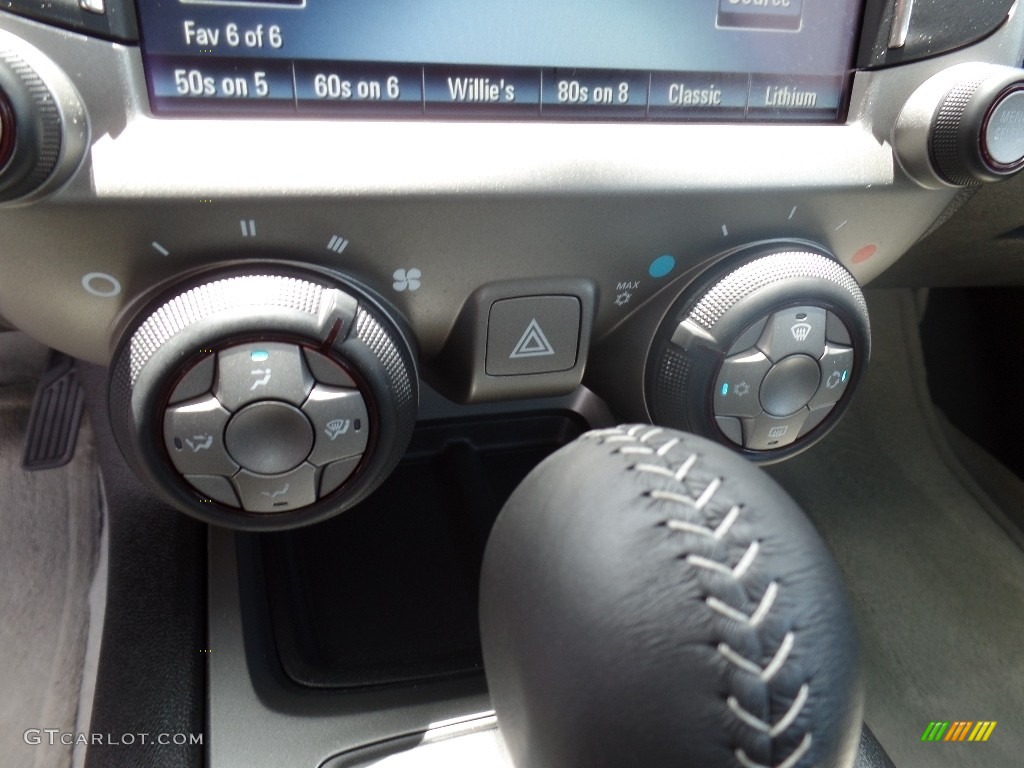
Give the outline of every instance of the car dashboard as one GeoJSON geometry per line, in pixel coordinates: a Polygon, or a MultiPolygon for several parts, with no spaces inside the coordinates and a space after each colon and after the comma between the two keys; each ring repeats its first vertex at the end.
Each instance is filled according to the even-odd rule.
{"type": "Polygon", "coordinates": [[[812,455],[837,472],[839,434],[846,441],[880,386],[871,366],[896,375],[909,308],[868,290],[1015,280],[1012,256],[969,255],[971,210],[999,237],[1015,209],[984,219],[1024,163],[1024,19],[1013,1],[953,3],[942,0],[704,0],[697,2],[380,4],[321,0],[84,0],[41,4],[8,0],[0,10],[0,322],[79,362],[111,461],[130,467],[109,493],[198,527],[174,539],[191,551],[185,640],[210,647],[182,667],[205,694],[184,697],[178,728],[200,720],[207,743],[175,754],[175,765],[361,766],[457,734],[491,748],[493,720],[477,654],[474,572],[499,503],[546,453],[589,429],[624,422],[653,423],[701,434],[767,467],[808,506],[812,455]],[[458,547],[423,521],[442,515],[458,547]]]}

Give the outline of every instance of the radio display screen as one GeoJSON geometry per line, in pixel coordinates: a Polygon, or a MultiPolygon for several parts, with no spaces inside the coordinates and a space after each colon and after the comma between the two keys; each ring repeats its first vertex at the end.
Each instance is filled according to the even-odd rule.
{"type": "Polygon", "coordinates": [[[137,0],[145,65],[153,112],[159,115],[260,116],[458,119],[534,119],[737,122],[835,122],[842,119],[854,47],[859,33],[861,0],[434,0],[137,0]]]}

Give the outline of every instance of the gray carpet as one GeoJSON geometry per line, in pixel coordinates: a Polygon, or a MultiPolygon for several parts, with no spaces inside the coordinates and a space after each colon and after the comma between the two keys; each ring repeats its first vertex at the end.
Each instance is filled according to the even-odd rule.
{"type": "Polygon", "coordinates": [[[867,695],[866,721],[899,768],[1007,768],[1024,765],[1024,553],[1008,531],[1007,517],[996,504],[1024,498],[1024,486],[976,448],[971,454],[970,474],[950,446],[928,398],[912,296],[909,292],[868,292],[875,343],[869,374],[848,415],[820,446],[770,471],[809,512],[831,547],[847,579],[861,631],[867,695]],[[987,743],[921,743],[921,735],[931,720],[994,720],[999,722],[987,743]],[[998,493],[985,492],[978,483],[997,478],[998,493]]]}
{"type": "Polygon", "coordinates": [[[89,626],[89,593],[99,552],[101,518],[98,480],[89,423],[84,423],[74,460],[67,467],[28,474],[20,469],[24,435],[35,386],[46,352],[18,334],[4,333],[0,335],[0,550],[0,764],[16,768],[69,768],[74,748],[63,744],[49,745],[46,733],[40,746],[26,743],[24,735],[27,729],[58,729],[62,734],[76,732],[89,626]]]}

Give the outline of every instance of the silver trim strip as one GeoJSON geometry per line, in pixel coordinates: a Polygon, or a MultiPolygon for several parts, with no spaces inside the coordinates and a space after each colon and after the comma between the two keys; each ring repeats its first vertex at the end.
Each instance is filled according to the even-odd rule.
{"type": "Polygon", "coordinates": [[[913,10],[913,0],[895,0],[894,5],[893,19],[889,43],[889,49],[898,49],[903,47],[906,43],[913,10]]]}

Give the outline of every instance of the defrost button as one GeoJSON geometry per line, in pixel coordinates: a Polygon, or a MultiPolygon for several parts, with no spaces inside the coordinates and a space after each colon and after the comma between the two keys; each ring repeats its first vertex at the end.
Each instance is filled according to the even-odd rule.
{"type": "Polygon", "coordinates": [[[164,414],[164,440],[166,449],[176,469],[184,475],[230,475],[239,469],[227,452],[223,440],[224,430],[230,415],[216,398],[210,396],[170,408],[164,414]]]}
{"type": "Polygon", "coordinates": [[[785,418],[776,418],[763,414],[756,419],[744,420],[744,443],[746,448],[752,450],[774,450],[792,444],[797,438],[804,423],[810,412],[805,408],[793,415],[785,418]]]}
{"type": "Polygon", "coordinates": [[[369,430],[368,415],[363,397],[357,390],[328,387],[318,384],[312,391],[302,409],[312,423],[315,436],[315,444],[309,461],[318,466],[363,453],[367,448],[369,430]]]}
{"type": "Polygon", "coordinates": [[[799,306],[775,313],[770,320],[764,333],[757,345],[774,363],[794,354],[806,354],[816,359],[820,358],[825,347],[827,313],[823,308],[810,306],[799,306]]]}

